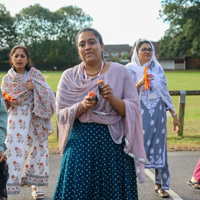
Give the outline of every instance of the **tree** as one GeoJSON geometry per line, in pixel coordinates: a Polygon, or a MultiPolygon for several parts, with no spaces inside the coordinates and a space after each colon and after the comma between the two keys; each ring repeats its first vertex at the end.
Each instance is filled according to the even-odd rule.
{"type": "Polygon", "coordinates": [[[10,12],[7,11],[5,6],[2,4],[0,4],[0,59],[1,61],[8,60],[8,53],[10,49],[11,48],[15,42],[17,34],[16,35],[14,23],[14,19],[11,17],[10,12]]]}
{"type": "Polygon", "coordinates": [[[162,0],[161,5],[162,3],[162,8],[160,11],[160,16],[163,18],[164,22],[168,22],[170,26],[168,30],[166,31],[164,36],[161,40],[160,48],[159,52],[160,56],[174,57],[179,56],[191,56],[200,57],[200,1],[198,0],[162,0]]]}
{"type": "Polygon", "coordinates": [[[49,65],[64,66],[70,66],[75,63],[77,63],[78,57],[76,51],[76,47],[75,38],[78,31],[82,28],[86,26],[91,26],[92,18],[84,13],[81,8],[70,6],[61,8],[55,12],[51,12],[47,9],[42,7],[38,4],[22,9],[16,16],[15,24],[17,25],[17,30],[19,38],[19,43],[23,44],[29,47],[30,52],[33,62],[40,67],[49,65]]]}

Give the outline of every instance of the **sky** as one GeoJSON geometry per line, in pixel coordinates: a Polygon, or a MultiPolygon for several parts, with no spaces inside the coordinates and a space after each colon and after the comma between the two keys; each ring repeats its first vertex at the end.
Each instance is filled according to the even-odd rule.
{"type": "Polygon", "coordinates": [[[137,39],[148,39],[152,41],[157,41],[163,37],[165,32],[170,26],[162,21],[164,20],[159,18],[159,11],[161,8],[161,0],[59,0],[55,1],[51,0],[0,0],[0,3],[5,5],[6,8],[14,18],[15,13],[19,13],[22,9],[34,4],[39,3],[42,7],[47,8],[52,12],[57,10],[63,7],[71,5],[76,6],[82,9],[86,14],[90,15],[93,19],[93,23],[92,27],[98,30],[101,34],[103,38],[104,44],[128,44],[132,46],[137,39]]]}

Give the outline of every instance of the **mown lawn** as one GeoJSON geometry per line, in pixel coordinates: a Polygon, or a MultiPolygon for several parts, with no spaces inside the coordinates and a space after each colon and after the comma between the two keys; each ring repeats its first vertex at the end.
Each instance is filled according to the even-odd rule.
{"type": "MultiPolygon", "coordinates": [[[[167,136],[168,144],[168,150],[200,150],[200,96],[187,96],[186,99],[185,115],[184,126],[184,136],[185,137],[181,138],[174,133],[173,128],[172,117],[168,117],[168,126],[167,124],[168,132],[168,138],[167,136]]],[[[200,90],[200,71],[167,71],[165,72],[168,82],[168,90],[200,90]]],[[[61,76],[62,72],[42,71],[42,73],[46,79],[48,83],[54,92],[56,92],[58,83],[61,76]]],[[[58,152],[58,147],[57,132],[55,114],[52,119],[54,126],[55,132],[49,138],[49,142],[50,152],[58,152]]],[[[173,96],[172,98],[176,112],[178,113],[179,105],[179,96],[173,96]]],[[[0,83],[2,78],[7,72],[0,72],[0,83]]]]}

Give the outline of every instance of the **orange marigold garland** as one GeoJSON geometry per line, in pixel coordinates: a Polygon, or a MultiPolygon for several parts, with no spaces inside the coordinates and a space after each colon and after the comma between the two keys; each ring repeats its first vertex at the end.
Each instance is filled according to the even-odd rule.
{"type": "Polygon", "coordinates": [[[148,70],[148,68],[144,68],[145,82],[145,89],[147,89],[147,91],[150,87],[150,83],[148,81],[148,76],[147,78],[149,68],[148,70]]]}

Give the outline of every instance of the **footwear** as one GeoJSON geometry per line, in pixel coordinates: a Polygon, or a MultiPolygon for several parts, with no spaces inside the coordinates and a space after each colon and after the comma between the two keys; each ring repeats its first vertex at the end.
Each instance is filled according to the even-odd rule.
{"type": "Polygon", "coordinates": [[[33,187],[32,185],[32,197],[35,199],[44,199],[44,193],[42,191],[38,192],[36,187],[35,186],[33,187]]]}
{"type": "Polygon", "coordinates": [[[162,198],[169,198],[169,196],[168,192],[167,192],[164,190],[162,188],[159,184],[157,187],[156,185],[155,192],[162,198]]]}
{"type": "Polygon", "coordinates": [[[200,182],[195,182],[189,181],[186,183],[194,189],[200,189],[200,186],[196,186],[197,184],[200,185],[200,182]]]}

